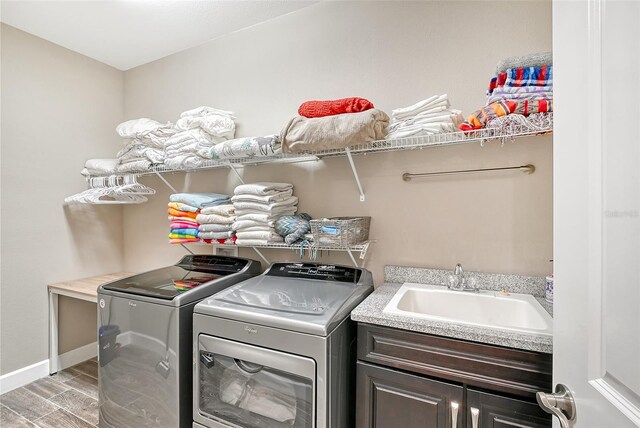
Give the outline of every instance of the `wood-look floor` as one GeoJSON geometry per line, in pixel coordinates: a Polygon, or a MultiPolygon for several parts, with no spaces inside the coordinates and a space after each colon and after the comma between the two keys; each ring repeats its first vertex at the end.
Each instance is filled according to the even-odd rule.
{"type": "Polygon", "coordinates": [[[44,428],[81,428],[98,426],[98,369],[96,359],[92,359],[75,366],[6,393],[0,396],[0,427],[7,428],[37,427],[44,428]]]}

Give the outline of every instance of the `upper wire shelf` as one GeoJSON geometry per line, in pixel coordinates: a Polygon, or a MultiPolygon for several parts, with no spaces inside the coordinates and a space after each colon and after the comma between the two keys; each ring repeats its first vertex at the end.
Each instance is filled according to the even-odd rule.
{"type": "Polygon", "coordinates": [[[303,162],[332,157],[349,156],[353,154],[364,154],[417,149],[445,146],[459,144],[482,143],[493,140],[500,140],[504,143],[518,138],[550,133],[553,131],[552,121],[550,120],[542,126],[534,128],[524,125],[513,125],[506,128],[487,128],[466,132],[461,131],[403,138],[390,140],[379,140],[364,144],[350,147],[346,149],[339,149],[325,150],[302,154],[286,154],[280,153],[263,157],[241,158],[203,161],[201,166],[189,168],[168,168],[158,164],[149,171],[130,173],[141,176],[162,173],[188,172],[242,165],[255,165],[273,163],[303,162]]]}

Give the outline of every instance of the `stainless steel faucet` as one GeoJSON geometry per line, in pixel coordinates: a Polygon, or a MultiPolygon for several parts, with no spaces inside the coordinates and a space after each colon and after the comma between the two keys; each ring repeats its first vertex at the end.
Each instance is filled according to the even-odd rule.
{"type": "Polygon", "coordinates": [[[472,277],[473,283],[470,287],[467,283],[467,279],[465,276],[464,270],[461,264],[457,263],[453,271],[453,275],[449,275],[449,284],[446,286],[450,289],[461,291],[478,292],[479,288],[475,286],[475,281],[472,277]]]}

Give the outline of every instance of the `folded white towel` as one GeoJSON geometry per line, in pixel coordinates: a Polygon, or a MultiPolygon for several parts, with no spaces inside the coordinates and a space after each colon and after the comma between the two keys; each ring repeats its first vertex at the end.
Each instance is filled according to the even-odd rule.
{"type": "Polygon", "coordinates": [[[81,174],[86,175],[110,175],[115,174],[117,165],[120,163],[120,159],[90,159],[85,162],[85,167],[81,173],[81,174]]]}
{"type": "Polygon", "coordinates": [[[234,217],[226,216],[222,216],[215,214],[197,214],[196,221],[201,224],[232,224],[236,221],[234,217]]]}
{"type": "Polygon", "coordinates": [[[281,216],[288,215],[292,215],[296,213],[297,209],[294,205],[294,207],[285,206],[287,207],[279,207],[275,209],[270,211],[266,211],[251,209],[236,210],[237,218],[243,217],[243,220],[247,216],[259,216],[258,219],[266,218],[270,220],[274,220],[281,216]]]}
{"type": "Polygon", "coordinates": [[[280,243],[284,242],[283,238],[281,236],[280,239],[269,240],[259,239],[237,239],[236,241],[236,245],[244,246],[261,245],[267,245],[273,243],[280,243]]]}
{"type": "Polygon", "coordinates": [[[392,110],[392,118],[398,120],[405,119],[416,115],[424,111],[442,106],[448,107],[449,103],[447,94],[439,95],[435,95],[427,99],[418,102],[410,106],[392,110]]]}
{"type": "Polygon", "coordinates": [[[226,140],[233,139],[235,135],[235,122],[230,118],[226,116],[214,115],[207,115],[209,116],[195,117],[188,116],[179,119],[176,124],[176,128],[183,130],[188,130],[196,128],[202,129],[212,136],[226,140]]]}
{"type": "Polygon", "coordinates": [[[169,123],[163,124],[157,121],[147,118],[137,119],[129,120],[119,124],[116,128],[116,132],[123,138],[136,138],[145,136],[151,133],[166,129],[171,129],[173,124],[169,123]]]}
{"type": "Polygon", "coordinates": [[[235,221],[232,225],[232,230],[251,229],[258,228],[270,230],[275,224],[275,221],[263,221],[251,219],[241,219],[235,221]]]}
{"type": "Polygon", "coordinates": [[[235,217],[235,210],[233,204],[228,204],[226,205],[222,205],[207,207],[201,209],[201,214],[215,214],[225,216],[231,216],[235,217]]]}
{"type": "Polygon", "coordinates": [[[284,200],[268,204],[257,202],[252,202],[240,201],[234,202],[234,207],[236,211],[244,211],[253,210],[265,212],[272,212],[287,211],[295,207],[298,201],[298,198],[294,196],[290,196],[290,197],[284,200]]]}
{"type": "Polygon", "coordinates": [[[235,118],[234,112],[222,110],[206,106],[200,106],[202,107],[195,108],[181,113],[180,116],[181,118],[188,117],[198,117],[212,115],[217,115],[226,116],[232,119],[236,119],[235,118]]]}
{"type": "Polygon", "coordinates": [[[259,196],[250,194],[246,194],[234,195],[231,199],[232,202],[256,202],[263,203],[267,204],[284,200],[292,196],[292,189],[290,189],[285,191],[279,192],[272,195],[259,196]]]}
{"type": "MultiPolygon", "coordinates": [[[[269,222],[275,222],[278,218],[282,216],[282,214],[273,214],[261,213],[263,212],[257,213],[253,212],[249,213],[238,215],[237,214],[236,221],[250,220],[253,221],[266,223],[269,222]]],[[[286,215],[291,215],[290,213],[286,215]]]]}
{"type": "Polygon", "coordinates": [[[257,183],[253,183],[241,185],[236,187],[234,191],[234,195],[250,194],[259,196],[274,195],[281,192],[293,189],[293,185],[288,183],[259,182],[257,183]]]}
{"type": "Polygon", "coordinates": [[[199,231],[206,232],[228,232],[233,230],[230,224],[223,224],[209,223],[207,224],[200,224],[198,227],[199,231]]]}
{"type": "Polygon", "coordinates": [[[220,232],[199,231],[198,236],[199,238],[204,239],[225,239],[233,237],[234,232],[232,231],[220,232]]]}
{"type": "Polygon", "coordinates": [[[258,239],[270,241],[275,241],[279,242],[283,238],[276,233],[274,229],[267,231],[248,231],[240,230],[236,232],[237,239],[258,239]]]}

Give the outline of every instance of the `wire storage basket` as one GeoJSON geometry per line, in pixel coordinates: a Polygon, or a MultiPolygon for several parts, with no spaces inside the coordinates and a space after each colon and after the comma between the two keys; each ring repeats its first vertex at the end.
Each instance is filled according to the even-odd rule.
{"type": "Polygon", "coordinates": [[[341,247],[348,247],[368,240],[371,216],[364,216],[362,217],[335,217],[312,220],[310,222],[312,234],[316,245],[341,247]]]}

